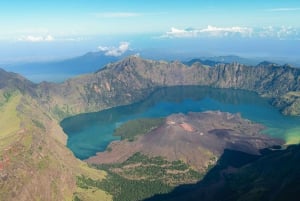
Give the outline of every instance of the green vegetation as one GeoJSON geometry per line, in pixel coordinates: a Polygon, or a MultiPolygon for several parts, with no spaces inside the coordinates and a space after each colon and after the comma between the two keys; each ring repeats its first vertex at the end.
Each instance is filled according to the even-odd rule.
{"type": "Polygon", "coordinates": [[[38,164],[37,165],[37,166],[39,170],[43,170],[47,168],[49,166],[50,162],[49,157],[47,156],[39,160],[38,164]]]}
{"type": "Polygon", "coordinates": [[[120,136],[122,140],[126,139],[130,141],[134,141],[137,135],[143,135],[158,127],[164,123],[165,119],[166,118],[157,118],[153,119],[149,118],[144,118],[146,119],[138,119],[129,121],[123,124],[118,128],[115,130],[114,135],[116,136],[120,136]]]}
{"type": "Polygon", "coordinates": [[[132,156],[126,161],[120,164],[106,165],[101,165],[95,166],[98,168],[107,170],[107,171],[116,173],[127,179],[141,180],[141,178],[145,180],[154,181],[159,181],[170,186],[175,186],[179,184],[186,183],[193,183],[199,180],[202,176],[201,174],[191,168],[183,162],[179,160],[170,162],[161,157],[149,157],[144,155],[140,153],[137,153],[132,156]]]}
{"type": "Polygon", "coordinates": [[[73,199],[73,201],[82,201],[80,198],[79,199],[77,195],[75,195],[73,199]]]}
{"type": "MultiPolygon", "coordinates": [[[[176,161],[170,162],[161,157],[149,157],[140,153],[136,153],[126,161],[120,164],[98,165],[94,165],[95,168],[107,171],[109,175],[103,180],[92,179],[82,175],[82,176],[77,177],[77,186],[82,189],[93,190],[101,189],[113,195],[113,200],[118,201],[130,201],[141,200],[154,195],[170,192],[175,186],[184,183],[193,183],[201,179],[202,175],[189,167],[189,166],[181,161],[176,161]]],[[[77,194],[77,200],[81,198],[77,194]]]]}
{"type": "Polygon", "coordinates": [[[19,93],[16,92],[11,90],[3,90],[5,91],[0,90],[0,107],[1,107],[10,101],[11,99],[12,98],[19,93]]]}
{"type": "MultiPolygon", "coordinates": [[[[104,201],[108,201],[112,200],[111,196],[102,190],[96,187],[89,186],[89,188],[82,188],[78,187],[76,193],[74,193],[73,197],[73,201],[100,201],[98,200],[104,201]]],[[[80,177],[78,177],[77,180],[78,183],[80,177]]]]}
{"type": "Polygon", "coordinates": [[[35,126],[44,130],[46,129],[44,125],[42,124],[44,123],[39,122],[41,121],[35,120],[33,119],[32,121],[35,126]]]}
{"type": "Polygon", "coordinates": [[[10,91],[7,91],[3,93],[4,99],[5,97],[5,102],[8,102],[11,97],[13,96],[14,92],[10,91]]]}
{"type": "Polygon", "coordinates": [[[124,178],[119,175],[114,173],[110,173],[107,179],[101,181],[97,180],[93,180],[89,178],[83,176],[77,177],[77,184],[80,188],[85,189],[102,189],[108,192],[113,195],[113,201],[132,201],[141,200],[145,198],[149,197],[157,193],[166,193],[171,191],[171,187],[159,181],[137,180],[131,180],[124,178]]]}
{"type": "Polygon", "coordinates": [[[101,181],[107,176],[106,172],[89,167],[86,163],[80,162],[79,168],[79,172],[81,172],[80,176],[77,177],[77,186],[75,193],[73,193],[73,201],[100,201],[98,200],[104,201],[108,201],[112,200],[112,196],[103,190],[103,188],[99,188],[91,186],[88,186],[88,188],[84,185],[80,185],[80,181],[78,178],[85,177],[83,178],[88,178],[92,180],[100,182],[101,181]]]}
{"type": "Polygon", "coordinates": [[[69,109],[68,105],[65,104],[61,107],[57,105],[54,106],[52,110],[52,112],[56,118],[61,120],[67,117],[72,115],[72,113],[69,109]]]}

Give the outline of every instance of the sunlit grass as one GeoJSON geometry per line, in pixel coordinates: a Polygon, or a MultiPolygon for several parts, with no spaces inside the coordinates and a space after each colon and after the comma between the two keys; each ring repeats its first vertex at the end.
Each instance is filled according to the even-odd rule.
{"type": "MultiPolygon", "coordinates": [[[[106,192],[100,189],[94,188],[84,189],[79,187],[78,186],[74,195],[75,196],[81,200],[97,201],[100,200],[106,201],[110,201],[112,200],[112,196],[106,192]]],[[[79,168],[80,168],[79,172],[83,175],[94,180],[101,180],[106,178],[107,174],[105,171],[104,171],[89,167],[85,162],[81,162],[80,160],[80,164],[79,168]]]]}
{"type": "Polygon", "coordinates": [[[83,189],[78,187],[76,192],[75,195],[76,196],[81,200],[97,201],[101,200],[102,201],[110,201],[112,200],[112,196],[107,193],[106,192],[99,189],[94,188],[88,189],[83,189]]]}
{"type": "Polygon", "coordinates": [[[300,127],[298,128],[294,128],[287,131],[286,136],[286,143],[287,145],[294,144],[299,144],[300,142],[300,127]]]}
{"type": "MultiPolygon", "coordinates": [[[[17,106],[19,103],[21,99],[21,94],[16,92],[15,92],[7,99],[1,101],[0,112],[1,113],[0,118],[0,148],[8,144],[14,140],[14,135],[12,135],[20,129],[20,118],[18,117],[17,110],[17,106]]],[[[2,92],[0,92],[0,96],[4,96],[2,92]]]]}
{"type": "Polygon", "coordinates": [[[80,164],[81,163],[79,168],[81,169],[79,171],[84,175],[92,179],[97,180],[101,180],[105,178],[106,178],[107,174],[105,171],[99,170],[98,170],[94,168],[89,167],[85,162],[81,162],[80,160],[80,164]]]}

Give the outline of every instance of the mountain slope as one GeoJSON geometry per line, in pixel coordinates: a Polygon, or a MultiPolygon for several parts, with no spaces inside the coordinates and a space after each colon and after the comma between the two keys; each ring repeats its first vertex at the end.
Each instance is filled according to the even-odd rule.
{"type": "MultiPolygon", "coordinates": [[[[6,201],[13,200],[55,200],[59,201],[64,200],[72,200],[75,192],[79,192],[79,196],[83,197],[88,191],[77,188],[76,183],[76,177],[80,175],[85,175],[92,178],[99,179],[105,178],[105,172],[88,168],[86,164],[76,159],[70,151],[65,147],[66,137],[58,123],[36,100],[35,94],[30,92],[35,89],[35,85],[28,81],[18,75],[1,71],[0,76],[7,81],[1,80],[0,97],[0,109],[1,113],[0,122],[1,129],[0,140],[0,200],[6,201]]],[[[99,194],[101,191],[104,198],[111,199],[111,197],[104,192],[98,189],[99,194]]]]}

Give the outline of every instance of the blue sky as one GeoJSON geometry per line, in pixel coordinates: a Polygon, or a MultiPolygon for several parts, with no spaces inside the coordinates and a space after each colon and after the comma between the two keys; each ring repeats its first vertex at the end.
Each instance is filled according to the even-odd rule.
{"type": "MultiPolygon", "coordinates": [[[[145,43],[144,45],[153,43],[158,44],[157,40],[173,40],[173,42],[184,39],[225,38],[257,38],[299,41],[300,37],[300,0],[254,0],[250,1],[232,0],[208,0],[186,1],[136,0],[125,1],[117,0],[106,1],[96,0],[80,0],[76,1],[62,0],[43,1],[31,0],[12,0],[0,2],[0,54],[10,55],[14,53],[13,48],[6,52],[7,48],[12,47],[18,48],[20,60],[25,57],[35,58],[40,57],[38,49],[49,52],[42,57],[56,58],[55,51],[50,47],[59,48],[59,44],[73,48],[79,47],[71,53],[69,49],[65,49],[66,53],[59,55],[70,56],[84,51],[96,49],[98,45],[118,46],[119,42],[127,41],[131,44],[141,44],[133,35],[143,36],[145,43]],[[22,55],[21,50],[25,47],[29,47],[33,54],[28,56],[22,55]],[[99,43],[91,46],[92,42],[99,43]],[[145,37],[149,37],[146,42],[145,37]],[[36,43],[46,43],[41,45],[36,43]]],[[[0,61],[4,59],[0,57],[0,61]]]]}
{"type": "Polygon", "coordinates": [[[258,27],[263,26],[290,26],[299,27],[300,11],[300,1],[294,0],[268,0],[260,1],[256,0],[248,1],[226,0],[204,1],[200,0],[194,1],[170,1],[144,0],[118,1],[114,0],[108,1],[96,1],[92,0],[86,1],[81,0],[77,1],[59,0],[45,1],[25,0],[11,0],[0,3],[0,17],[2,37],[8,33],[12,35],[47,33],[55,35],[80,35],[103,34],[111,34],[157,32],[165,31],[172,27],[204,27],[208,25],[219,26],[254,26],[258,27]]]}

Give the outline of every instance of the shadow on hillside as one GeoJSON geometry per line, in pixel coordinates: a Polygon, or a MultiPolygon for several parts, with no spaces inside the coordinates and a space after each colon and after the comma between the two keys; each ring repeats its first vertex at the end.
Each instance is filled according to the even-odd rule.
{"type": "Polygon", "coordinates": [[[262,155],[256,156],[236,151],[229,150],[225,150],[215,167],[210,170],[202,180],[195,184],[188,185],[184,185],[177,187],[170,193],[161,195],[156,195],[150,198],[145,199],[144,201],[208,201],[251,200],[284,200],[295,201],[299,199],[298,194],[300,191],[300,145],[293,145],[284,150],[276,150],[272,151],[265,149],[261,151],[262,155]]]}

